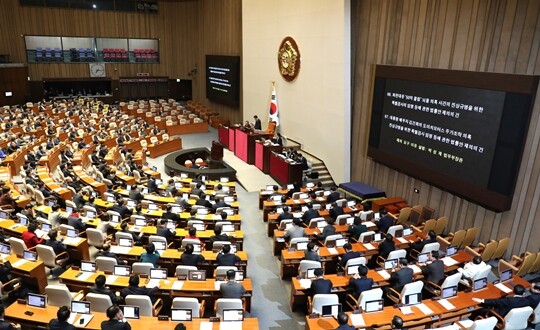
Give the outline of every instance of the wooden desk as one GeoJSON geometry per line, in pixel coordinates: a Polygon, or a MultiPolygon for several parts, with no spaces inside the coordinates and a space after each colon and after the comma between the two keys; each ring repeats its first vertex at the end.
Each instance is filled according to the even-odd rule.
{"type": "Polygon", "coordinates": [[[165,129],[170,136],[176,135],[196,133],[208,132],[208,124],[207,122],[203,122],[201,123],[179,124],[170,126],[166,126],[165,129]]]}
{"type": "MultiPolygon", "coordinates": [[[[434,327],[438,327],[444,323],[453,322],[468,315],[473,310],[477,308],[477,303],[471,298],[496,299],[505,296],[505,293],[490,283],[486,289],[474,292],[459,292],[457,296],[448,300],[455,308],[448,310],[441,305],[439,301],[431,299],[424,299],[422,303],[431,309],[432,313],[425,314],[415,305],[411,307],[414,313],[410,314],[403,314],[400,309],[394,306],[387,306],[381,312],[367,313],[362,313],[364,324],[357,324],[356,327],[376,326],[389,325],[392,319],[395,315],[399,316],[406,322],[418,322],[425,325],[430,328],[434,327]]],[[[306,316],[306,329],[312,330],[335,329],[338,325],[337,321],[333,318],[323,318],[311,319],[306,316]]],[[[523,285],[526,287],[530,286],[530,283],[514,275],[514,283],[523,285]]],[[[349,324],[353,325],[350,319],[349,324]]],[[[351,311],[346,313],[350,315],[351,311]]]]}
{"type": "Polygon", "coordinates": [[[56,193],[64,200],[72,200],[72,193],[70,189],[63,187],[53,179],[50,173],[48,168],[44,166],[38,166],[36,170],[39,180],[43,182],[47,189],[56,193]]]}
{"type": "MultiPolygon", "coordinates": [[[[21,324],[23,328],[28,327],[34,327],[45,328],[48,324],[50,320],[55,318],[59,307],[51,306],[44,308],[39,308],[21,304],[15,302],[5,309],[5,317],[7,321],[14,322],[21,324]],[[27,311],[31,311],[34,313],[31,318],[24,314],[27,311]]],[[[133,330],[144,329],[166,329],[173,330],[179,322],[167,321],[161,321],[156,317],[141,316],[139,320],[128,320],[133,330]]],[[[75,327],[83,329],[100,330],[102,321],[107,320],[106,314],[101,312],[92,312],[93,317],[86,327],[80,327],[76,325],[80,316],[75,317],[75,327]]],[[[259,330],[258,318],[245,318],[242,324],[242,329],[259,330]]],[[[194,319],[190,322],[182,322],[188,330],[200,330],[201,324],[209,321],[209,319],[194,319]]],[[[220,330],[220,321],[212,323],[212,330],[220,330]]]]}
{"type": "Polygon", "coordinates": [[[39,261],[33,262],[27,261],[23,264],[17,266],[17,262],[22,259],[18,257],[14,254],[12,254],[4,258],[4,261],[10,261],[10,262],[14,268],[11,270],[11,274],[15,277],[21,277],[24,282],[25,283],[36,286],[40,293],[44,293],[47,285],[47,276],[45,270],[45,266],[43,262],[38,260],[39,261]]]}
{"type": "Polygon", "coordinates": [[[76,176],[82,181],[86,184],[90,186],[95,190],[103,197],[106,190],[107,189],[105,184],[97,181],[92,177],[87,174],[84,170],[82,166],[73,166],[73,170],[76,176]]]}
{"type": "Polygon", "coordinates": [[[401,197],[391,197],[393,198],[388,198],[373,200],[372,203],[372,209],[374,212],[378,212],[378,211],[386,206],[401,203],[406,203],[405,199],[401,197]]]}
{"type": "Polygon", "coordinates": [[[25,156],[29,150],[34,148],[32,147],[39,145],[45,141],[45,137],[41,137],[33,142],[29,143],[22,147],[17,151],[13,153],[8,155],[4,160],[5,165],[9,166],[11,172],[10,173],[12,176],[17,174],[20,170],[21,166],[25,164],[25,156]]]}
{"type": "Polygon", "coordinates": [[[160,156],[166,154],[176,151],[178,151],[182,149],[182,140],[179,138],[174,138],[166,142],[159,142],[159,143],[155,145],[153,144],[149,144],[148,147],[149,154],[151,158],[155,158],[160,156]]]}
{"type": "Polygon", "coordinates": [[[225,147],[229,148],[229,129],[228,127],[223,125],[219,125],[218,132],[218,136],[220,144],[221,142],[225,147]]]}
{"type": "Polygon", "coordinates": [[[255,164],[256,154],[256,147],[257,141],[263,138],[267,139],[272,137],[273,135],[274,134],[256,133],[252,133],[247,135],[247,163],[250,164],[255,164]]]}
{"type": "Polygon", "coordinates": [[[16,199],[16,203],[19,207],[23,208],[31,202],[29,197],[27,195],[23,195],[20,190],[19,186],[13,183],[12,178],[10,167],[1,166],[0,169],[0,180],[4,181],[8,187],[12,188],[11,189],[10,193],[13,198],[16,199]]]}
{"type": "Polygon", "coordinates": [[[282,151],[283,147],[278,145],[267,145],[260,141],[257,141],[255,145],[255,158],[254,163],[256,167],[260,169],[263,173],[268,174],[270,173],[270,156],[272,152],[278,152],[278,153],[282,151]]]}
{"type": "Polygon", "coordinates": [[[278,154],[272,152],[270,156],[270,175],[281,185],[285,185],[289,183],[302,182],[302,163],[290,163],[278,156],[278,154]]]}

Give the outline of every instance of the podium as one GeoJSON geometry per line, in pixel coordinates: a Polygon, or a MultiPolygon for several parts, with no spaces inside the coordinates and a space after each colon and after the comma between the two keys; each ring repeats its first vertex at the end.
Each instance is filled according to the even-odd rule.
{"type": "Polygon", "coordinates": [[[211,154],[211,158],[214,160],[220,160],[220,162],[223,158],[223,146],[220,142],[214,141],[212,141],[211,154]]]}

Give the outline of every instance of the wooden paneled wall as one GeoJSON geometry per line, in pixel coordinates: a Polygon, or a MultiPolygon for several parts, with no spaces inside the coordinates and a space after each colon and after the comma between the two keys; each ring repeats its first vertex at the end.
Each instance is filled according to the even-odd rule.
{"type": "MultiPolygon", "coordinates": [[[[193,97],[226,116],[231,116],[231,120],[235,121],[242,118],[241,109],[232,109],[211,103],[205,99],[205,85],[204,54],[241,55],[241,0],[184,0],[159,2],[159,14],[150,14],[102,11],[78,10],[19,6],[19,0],[3,0],[0,4],[0,21],[3,22],[0,31],[0,54],[9,54],[12,62],[26,63],[24,35],[95,36],[100,37],[155,38],[160,39],[160,64],[136,64],[110,63],[106,65],[107,76],[115,80],[119,77],[132,76],[139,72],[149,73],[155,76],[167,76],[171,78],[192,79],[187,73],[197,64],[198,73],[193,79],[193,97]]],[[[89,66],[84,63],[29,64],[29,75],[34,82],[45,78],[65,78],[89,77],[89,66]]]]}
{"type": "Polygon", "coordinates": [[[535,220],[540,217],[540,153],[538,149],[540,129],[540,108],[539,95],[536,100],[511,210],[503,213],[495,213],[435,187],[374,162],[366,156],[367,150],[371,105],[372,87],[375,64],[384,64],[462,70],[540,75],[540,0],[353,0],[353,73],[354,86],[353,95],[352,180],[367,182],[384,190],[391,196],[404,196],[412,205],[421,204],[436,208],[437,214],[449,216],[451,230],[476,226],[480,228],[479,241],[483,242],[504,237],[511,237],[507,256],[528,251],[537,252],[540,248],[540,221],[535,220]],[[421,189],[418,195],[413,192],[414,187],[421,189]]]}

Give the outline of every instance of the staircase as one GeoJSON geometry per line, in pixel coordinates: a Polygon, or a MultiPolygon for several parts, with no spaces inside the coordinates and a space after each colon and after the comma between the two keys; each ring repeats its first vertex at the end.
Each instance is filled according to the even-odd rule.
{"type": "Polygon", "coordinates": [[[304,178],[305,182],[311,182],[316,183],[320,181],[324,186],[331,186],[336,185],[331,175],[323,161],[312,154],[302,149],[302,145],[296,141],[283,136],[286,140],[286,147],[296,150],[300,152],[308,159],[308,163],[312,164],[311,168],[311,172],[318,172],[319,176],[315,179],[311,179],[310,177],[304,178]]]}

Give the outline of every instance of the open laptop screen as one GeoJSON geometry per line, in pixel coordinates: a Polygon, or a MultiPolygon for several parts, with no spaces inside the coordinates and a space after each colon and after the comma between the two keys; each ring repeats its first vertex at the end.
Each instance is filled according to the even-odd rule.
{"type": "Polygon", "coordinates": [[[390,270],[397,267],[398,265],[398,259],[389,259],[391,260],[386,260],[384,263],[384,269],[386,270],[390,270]]]}
{"type": "Polygon", "coordinates": [[[449,287],[443,288],[441,295],[441,298],[446,299],[448,299],[457,296],[458,288],[457,286],[451,286],[453,287],[449,287]]]}
{"type": "Polygon", "coordinates": [[[0,253],[3,254],[7,254],[7,255],[11,253],[11,248],[9,244],[1,243],[0,244],[0,253]]]}
{"type": "Polygon", "coordinates": [[[78,230],[74,229],[67,229],[67,231],[66,236],[71,238],[75,238],[78,237],[78,230]]]}
{"type": "Polygon", "coordinates": [[[512,279],[513,275],[512,269],[508,269],[503,271],[502,271],[500,275],[500,282],[504,282],[509,280],[512,279]]]}
{"type": "Polygon", "coordinates": [[[487,278],[480,278],[482,279],[478,279],[473,282],[473,291],[475,291],[483,289],[487,287],[487,278]]]}
{"type": "Polygon", "coordinates": [[[242,309],[223,309],[222,316],[222,320],[225,321],[243,321],[244,317],[244,313],[242,309]]]}
{"type": "Polygon", "coordinates": [[[132,247],[133,245],[133,241],[131,239],[125,238],[119,238],[118,242],[118,246],[127,247],[132,247]]]}
{"type": "Polygon", "coordinates": [[[188,272],[188,280],[195,281],[205,281],[206,279],[206,271],[204,270],[192,270],[188,272]]]}
{"type": "Polygon", "coordinates": [[[418,263],[426,263],[429,259],[429,253],[422,253],[418,255],[418,263]]]}
{"type": "Polygon", "coordinates": [[[46,306],[46,296],[37,294],[29,293],[27,298],[27,302],[29,306],[37,307],[41,308],[45,308],[46,306]]]}
{"type": "Polygon", "coordinates": [[[95,272],[96,270],[96,266],[95,262],[86,261],[82,260],[84,261],[81,261],[81,268],[80,266],[81,271],[90,272],[95,272]]]}
{"type": "Polygon", "coordinates": [[[41,226],[41,230],[46,233],[47,233],[52,229],[52,225],[47,223],[42,223],[41,226]]]}
{"type": "Polygon", "coordinates": [[[351,276],[358,273],[358,265],[351,265],[353,266],[348,266],[347,269],[347,275],[351,276]]]}
{"type": "Polygon", "coordinates": [[[422,302],[422,297],[421,293],[417,293],[415,294],[406,295],[405,298],[405,305],[413,305],[418,304],[422,302]]]}
{"type": "Polygon", "coordinates": [[[384,300],[382,299],[380,300],[378,300],[366,301],[365,306],[365,310],[363,311],[367,313],[372,312],[378,312],[383,310],[384,306],[384,300]]]}
{"type": "Polygon", "coordinates": [[[310,279],[315,278],[316,278],[316,277],[315,273],[314,273],[316,269],[319,269],[317,268],[309,268],[311,269],[307,269],[306,274],[306,278],[310,279]]]}
{"type": "Polygon", "coordinates": [[[342,305],[340,304],[334,304],[330,305],[323,305],[322,308],[322,316],[325,317],[337,317],[338,313],[342,311],[342,305]]]}
{"type": "Polygon", "coordinates": [[[446,256],[450,257],[451,256],[455,255],[456,254],[458,250],[457,246],[448,246],[446,250],[446,256]]]}
{"type": "Polygon", "coordinates": [[[34,262],[37,260],[37,253],[32,251],[26,250],[23,253],[23,259],[34,262]]]}
{"type": "Polygon", "coordinates": [[[133,306],[121,305],[119,306],[123,313],[124,317],[124,318],[133,319],[139,319],[139,307],[137,306],[133,306]]]}
{"type": "Polygon", "coordinates": [[[192,321],[192,310],[190,309],[173,309],[175,308],[171,309],[171,320],[174,321],[192,321]]]}
{"type": "Polygon", "coordinates": [[[167,247],[165,242],[157,241],[152,242],[154,245],[156,250],[162,250],[160,251],[166,250],[167,247]]]}
{"type": "Polygon", "coordinates": [[[166,279],[167,277],[167,269],[159,268],[152,268],[150,271],[150,278],[153,279],[166,279]]]}
{"type": "Polygon", "coordinates": [[[301,250],[307,250],[307,246],[309,242],[298,242],[296,245],[296,250],[300,251],[301,250]]]}
{"type": "Polygon", "coordinates": [[[90,302],[84,301],[72,301],[71,304],[71,312],[75,313],[84,314],[90,314],[90,302]]]}
{"type": "Polygon", "coordinates": [[[131,271],[131,267],[129,266],[119,265],[115,265],[114,268],[114,275],[117,276],[130,276],[131,271]]]}

